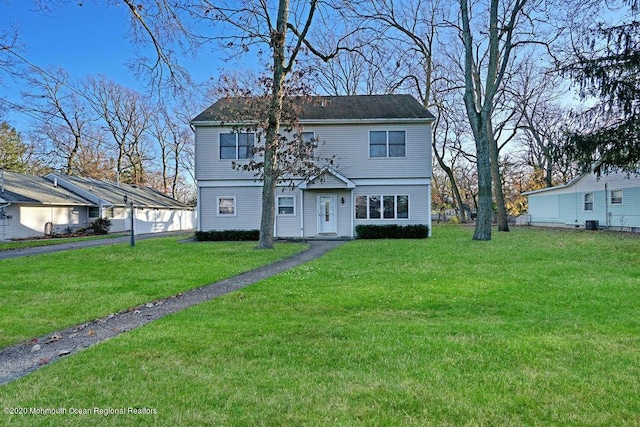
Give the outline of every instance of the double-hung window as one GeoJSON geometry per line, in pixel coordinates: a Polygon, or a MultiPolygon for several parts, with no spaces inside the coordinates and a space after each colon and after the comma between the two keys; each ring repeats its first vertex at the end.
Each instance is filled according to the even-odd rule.
{"type": "Polygon", "coordinates": [[[278,196],[277,201],[277,214],[281,216],[291,216],[295,215],[295,200],[294,196],[278,196]]]}
{"type": "Polygon", "coordinates": [[[587,211],[593,211],[594,207],[594,204],[593,193],[585,193],[584,196],[584,210],[587,211]]]}
{"type": "Polygon", "coordinates": [[[298,142],[298,148],[299,152],[298,154],[299,158],[303,159],[308,158],[313,158],[315,154],[315,132],[302,132],[297,136],[298,142]]]}
{"type": "Polygon", "coordinates": [[[233,133],[220,133],[220,159],[231,159],[235,160],[240,159],[247,159],[251,158],[255,141],[255,133],[239,133],[235,132],[233,133]]]}
{"type": "Polygon", "coordinates": [[[405,157],[406,155],[406,131],[370,131],[369,136],[369,157],[374,158],[405,157]]]}
{"type": "Polygon", "coordinates": [[[623,202],[623,191],[621,190],[612,190],[610,194],[610,203],[613,205],[617,205],[615,204],[621,205],[623,202]]]}

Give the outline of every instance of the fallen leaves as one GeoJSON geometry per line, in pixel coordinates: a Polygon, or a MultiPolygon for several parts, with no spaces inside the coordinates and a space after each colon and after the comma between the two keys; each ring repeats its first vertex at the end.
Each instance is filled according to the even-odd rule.
{"type": "Polygon", "coordinates": [[[45,344],[47,344],[61,340],[64,337],[60,334],[58,333],[54,333],[49,339],[45,341],[45,344]]]}

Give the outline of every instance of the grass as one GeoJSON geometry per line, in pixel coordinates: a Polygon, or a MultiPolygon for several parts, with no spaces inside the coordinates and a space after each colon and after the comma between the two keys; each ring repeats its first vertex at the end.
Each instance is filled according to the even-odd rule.
{"type": "Polygon", "coordinates": [[[211,283],[287,256],[302,249],[302,245],[280,244],[275,251],[255,250],[255,242],[238,243],[182,242],[183,236],[138,241],[134,248],[126,244],[120,244],[20,258],[0,260],[0,348],[40,335],[102,317],[115,312],[211,283]]]}
{"type": "Polygon", "coordinates": [[[113,233],[115,234],[100,235],[76,237],[54,238],[48,238],[28,240],[20,240],[16,241],[0,242],[0,251],[20,249],[34,247],[47,246],[89,240],[97,240],[114,238],[126,235],[125,233],[113,233]]]}
{"type": "Polygon", "coordinates": [[[0,400],[4,407],[73,408],[151,408],[158,413],[149,415],[0,416],[0,420],[19,425],[152,425],[637,425],[640,408],[640,294],[640,239],[622,234],[524,229],[494,235],[492,242],[471,242],[472,229],[461,227],[435,227],[433,238],[423,241],[352,241],[322,258],[245,289],[170,316],[89,349],[0,388],[0,400]]]}

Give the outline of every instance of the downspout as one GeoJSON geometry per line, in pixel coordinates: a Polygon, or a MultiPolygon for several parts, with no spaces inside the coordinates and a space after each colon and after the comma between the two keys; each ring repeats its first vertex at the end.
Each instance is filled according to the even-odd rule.
{"type": "Polygon", "coordinates": [[[428,237],[432,237],[432,222],[431,201],[431,181],[430,179],[427,185],[427,215],[428,233],[428,237]]]}
{"type": "Polygon", "coordinates": [[[305,191],[301,189],[300,204],[300,237],[303,238],[304,236],[304,201],[305,191]]]}
{"type": "Polygon", "coordinates": [[[574,192],[575,208],[575,212],[574,219],[575,217],[574,223],[575,227],[579,227],[578,220],[578,214],[579,204],[583,203],[584,201],[585,200],[579,201],[578,196],[577,185],[574,185],[574,192]]]}
{"type": "Polygon", "coordinates": [[[196,211],[196,230],[198,231],[202,231],[201,228],[201,211],[200,213],[201,207],[201,187],[198,186],[197,189],[196,211]]]}
{"type": "MultiPolygon", "coordinates": [[[[278,215],[276,210],[276,214],[274,216],[274,222],[273,237],[277,239],[277,229],[278,215]]],[[[277,198],[276,199],[277,201],[277,198]]]]}
{"type": "Polygon", "coordinates": [[[351,228],[350,237],[353,238],[355,237],[355,231],[354,229],[355,225],[354,221],[355,213],[355,200],[354,189],[351,189],[351,210],[350,214],[351,220],[350,218],[351,228]]]}
{"type": "Polygon", "coordinates": [[[606,181],[604,185],[605,193],[605,222],[608,229],[611,226],[608,208],[609,203],[608,194],[608,184],[606,181]]]}

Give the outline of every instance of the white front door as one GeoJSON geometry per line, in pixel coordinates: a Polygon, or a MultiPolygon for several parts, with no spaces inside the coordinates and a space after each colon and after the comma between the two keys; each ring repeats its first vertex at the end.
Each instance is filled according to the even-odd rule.
{"type": "Polygon", "coordinates": [[[336,195],[318,195],[318,233],[337,233],[336,202],[336,195]]]}

